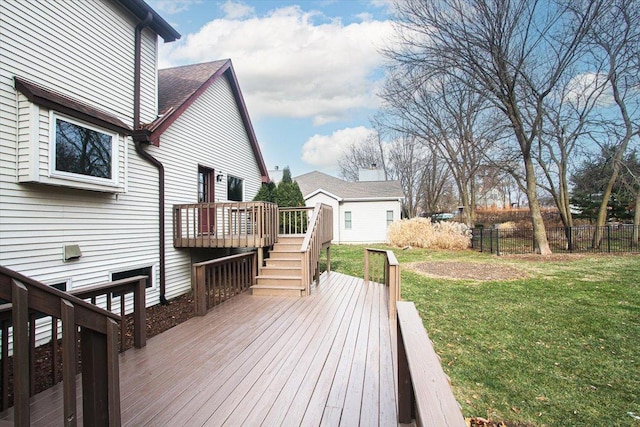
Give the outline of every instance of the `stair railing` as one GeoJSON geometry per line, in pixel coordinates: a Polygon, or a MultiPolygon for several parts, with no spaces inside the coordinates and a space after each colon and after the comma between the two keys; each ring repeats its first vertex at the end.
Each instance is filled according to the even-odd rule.
{"type": "Polygon", "coordinates": [[[83,413],[84,425],[119,425],[121,421],[118,354],[118,324],[120,316],[95,306],[74,296],[41,283],[0,265],[0,298],[9,301],[3,313],[11,319],[2,326],[2,392],[3,406],[8,399],[8,360],[11,349],[13,353],[13,421],[16,426],[30,425],[30,411],[31,379],[29,346],[34,337],[36,312],[62,321],[63,409],[64,425],[75,425],[77,421],[76,394],[76,375],[77,359],[81,359],[83,413]],[[12,330],[12,347],[9,346],[9,322],[12,330]],[[80,351],[78,352],[77,337],[78,327],[80,331],[80,351]]]}
{"type": "Polygon", "coordinates": [[[256,252],[249,252],[192,264],[192,287],[194,295],[195,309],[196,316],[204,316],[209,309],[245,291],[250,288],[257,274],[256,252]]]}
{"type": "Polygon", "coordinates": [[[327,250],[327,269],[330,270],[329,257],[330,244],[333,237],[333,219],[332,208],[327,204],[317,203],[314,208],[304,240],[301,247],[302,259],[302,278],[306,295],[310,295],[310,287],[312,282],[318,282],[319,278],[319,264],[321,252],[325,247],[327,250]]]}

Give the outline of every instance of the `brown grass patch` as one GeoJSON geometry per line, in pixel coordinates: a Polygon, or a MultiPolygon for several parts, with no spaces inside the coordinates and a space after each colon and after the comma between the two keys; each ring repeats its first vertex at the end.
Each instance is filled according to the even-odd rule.
{"type": "Polygon", "coordinates": [[[516,268],[502,264],[492,263],[463,262],[451,261],[426,261],[406,264],[405,268],[407,269],[429,277],[440,278],[486,281],[497,280],[515,280],[529,277],[528,274],[516,268]]]}

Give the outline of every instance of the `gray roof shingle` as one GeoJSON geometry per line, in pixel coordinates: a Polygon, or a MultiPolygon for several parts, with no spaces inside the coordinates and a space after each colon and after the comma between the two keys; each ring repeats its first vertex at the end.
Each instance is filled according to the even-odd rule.
{"type": "Polygon", "coordinates": [[[173,109],[177,109],[216,73],[228,60],[217,61],[158,70],[158,109],[159,115],[163,115],[173,109]]]}
{"type": "Polygon", "coordinates": [[[349,182],[326,174],[318,171],[314,171],[294,178],[298,184],[304,197],[320,189],[330,193],[342,199],[398,199],[405,198],[399,181],[369,181],[349,182]]]}

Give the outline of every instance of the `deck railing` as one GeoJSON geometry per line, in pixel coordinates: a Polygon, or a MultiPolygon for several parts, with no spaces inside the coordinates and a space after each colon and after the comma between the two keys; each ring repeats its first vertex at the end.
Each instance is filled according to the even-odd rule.
{"type": "Polygon", "coordinates": [[[192,269],[192,275],[195,305],[195,315],[204,316],[210,308],[243,292],[250,288],[257,274],[256,252],[250,252],[193,264],[192,269]]]}
{"type": "Polygon", "coordinates": [[[224,248],[238,247],[252,248],[272,246],[276,240],[278,232],[278,206],[268,202],[227,202],[225,203],[206,203],[174,205],[173,210],[173,230],[175,247],[191,247],[224,248]]]}
{"type": "MultiPolygon", "coordinates": [[[[10,352],[13,371],[13,418],[15,426],[26,426],[30,424],[30,396],[34,391],[30,343],[34,343],[36,318],[45,315],[62,321],[62,339],[63,423],[67,425],[75,425],[77,421],[76,394],[76,382],[77,360],[81,359],[83,413],[84,425],[120,425],[120,402],[118,356],[118,323],[121,317],[67,293],[45,285],[0,265],[0,298],[7,300],[2,316],[2,347],[1,351],[2,365],[2,406],[7,407],[9,400],[9,383],[8,376],[10,352]],[[77,338],[78,327],[80,330],[80,350],[78,353],[77,338]]],[[[58,332],[57,321],[53,334],[57,343],[58,332]]]]}
{"type": "Polygon", "coordinates": [[[365,282],[372,281],[378,283],[382,283],[386,285],[389,293],[389,307],[388,307],[390,319],[394,319],[396,315],[396,301],[401,300],[400,266],[393,252],[394,251],[370,248],[365,248],[364,255],[365,268],[364,269],[364,278],[365,282]]]}
{"type": "MultiPolygon", "coordinates": [[[[140,349],[146,345],[146,282],[149,276],[136,276],[70,291],[70,294],[84,300],[90,299],[91,304],[96,305],[97,297],[104,297],[106,310],[112,311],[112,299],[119,296],[120,316],[120,352],[125,351],[126,337],[126,296],[132,293],[133,299],[133,346],[140,349]]],[[[53,322],[57,325],[57,321],[54,318],[53,322]]]]}
{"type": "Polygon", "coordinates": [[[315,205],[301,248],[302,258],[302,277],[305,288],[306,295],[310,295],[310,284],[319,281],[319,263],[322,249],[327,249],[327,271],[330,271],[330,244],[333,237],[333,216],[331,206],[319,203],[315,205]]]}
{"type": "Polygon", "coordinates": [[[281,207],[278,209],[279,213],[279,234],[295,235],[306,234],[312,219],[311,216],[313,215],[314,207],[281,207]]]}
{"type": "Polygon", "coordinates": [[[364,280],[385,284],[389,292],[389,320],[395,322],[397,330],[398,372],[398,423],[409,424],[415,419],[416,425],[433,427],[446,426],[466,426],[460,407],[453,394],[448,376],[443,371],[439,357],[436,353],[424,327],[423,323],[413,302],[401,301],[401,285],[400,266],[392,250],[365,248],[365,257],[364,280]]]}

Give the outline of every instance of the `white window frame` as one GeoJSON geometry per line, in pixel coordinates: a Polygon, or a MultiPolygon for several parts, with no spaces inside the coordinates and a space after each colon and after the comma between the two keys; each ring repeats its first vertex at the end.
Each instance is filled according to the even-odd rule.
{"type": "Polygon", "coordinates": [[[50,133],[49,140],[49,176],[52,178],[68,180],[79,182],[113,187],[119,185],[119,165],[120,161],[119,154],[119,145],[120,135],[116,132],[102,128],[89,124],[59,113],[55,111],[50,111],[49,129],[50,133]],[[111,146],[111,179],[103,178],[80,174],[56,170],[56,124],[58,119],[62,120],[81,127],[110,136],[112,141],[111,146]]]}
{"type": "Polygon", "coordinates": [[[352,211],[345,211],[344,220],[344,224],[345,230],[351,230],[353,226],[353,224],[352,211]],[[348,214],[348,219],[347,217],[348,214]]]}
{"type": "Polygon", "coordinates": [[[394,218],[394,211],[392,210],[387,210],[386,213],[386,218],[387,228],[392,222],[393,224],[394,218]],[[391,214],[391,218],[389,218],[390,215],[388,214],[391,214]]]}

